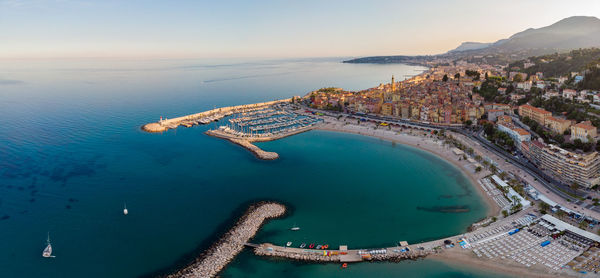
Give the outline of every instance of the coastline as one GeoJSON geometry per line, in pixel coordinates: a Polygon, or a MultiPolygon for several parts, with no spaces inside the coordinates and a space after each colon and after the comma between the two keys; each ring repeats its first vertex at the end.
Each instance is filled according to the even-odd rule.
{"type": "Polygon", "coordinates": [[[387,141],[406,145],[432,154],[458,168],[468,179],[477,193],[480,195],[486,204],[488,210],[485,216],[490,217],[499,215],[501,209],[495,201],[487,194],[483,190],[479,184],[478,180],[482,178],[486,175],[486,170],[483,170],[478,174],[473,173],[464,167],[464,163],[459,163],[454,154],[448,149],[434,142],[430,139],[419,136],[397,133],[397,131],[387,131],[375,130],[371,127],[350,124],[326,122],[325,124],[318,127],[316,129],[334,132],[339,132],[355,134],[372,137],[387,141]]]}

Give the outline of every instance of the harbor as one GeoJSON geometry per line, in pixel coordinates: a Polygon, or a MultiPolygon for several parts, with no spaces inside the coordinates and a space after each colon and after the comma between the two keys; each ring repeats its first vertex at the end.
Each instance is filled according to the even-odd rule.
{"type": "Polygon", "coordinates": [[[157,133],[166,131],[170,129],[175,129],[180,126],[191,127],[195,125],[206,124],[216,121],[228,116],[239,113],[251,115],[256,111],[261,111],[273,105],[281,103],[288,103],[292,102],[292,98],[287,99],[277,100],[266,102],[233,106],[218,108],[194,114],[168,119],[166,118],[160,117],[159,121],[143,125],[142,130],[153,133],[157,133]]]}
{"type": "Polygon", "coordinates": [[[161,132],[171,129],[175,129],[180,126],[189,127],[200,124],[207,124],[214,121],[220,121],[224,123],[217,128],[206,131],[207,135],[224,139],[241,146],[253,153],[258,158],[264,160],[273,160],[279,158],[278,153],[265,151],[256,146],[252,142],[263,142],[275,140],[311,130],[325,121],[323,119],[301,110],[301,106],[293,104],[293,98],[282,100],[220,108],[182,117],[171,119],[162,119],[158,122],[144,125],[142,129],[151,133],[161,132]]]}

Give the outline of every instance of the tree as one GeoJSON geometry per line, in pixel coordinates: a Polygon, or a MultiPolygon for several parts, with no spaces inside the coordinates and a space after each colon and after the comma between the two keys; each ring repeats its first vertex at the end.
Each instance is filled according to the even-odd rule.
{"type": "Polygon", "coordinates": [[[571,189],[576,190],[580,188],[579,184],[577,182],[573,182],[570,186],[571,189]]]}
{"type": "Polygon", "coordinates": [[[502,210],[502,213],[504,217],[507,217],[508,216],[508,212],[506,210],[502,210]]]}
{"type": "Polygon", "coordinates": [[[490,171],[494,174],[496,173],[497,169],[497,167],[493,164],[491,164],[490,167],[490,171]]]}
{"type": "Polygon", "coordinates": [[[455,81],[456,80],[460,80],[460,73],[456,73],[454,76],[455,81]]]}
{"type": "Polygon", "coordinates": [[[467,120],[465,123],[465,124],[467,127],[472,125],[473,122],[471,120],[467,120]]]}
{"type": "Polygon", "coordinates": [[[447,74],[445,74],[442,79],[443,82],[447,82],[448,81],[448,77],[447,74]]]}
{"type": "Polygon", "coordinates": [[[475,172],[479,172],[483,169],[482,168],[481,166],[477,166],[475,169],[475,172]]]}
{"type": "Polygon", "coordinates": [[[523,78],[521,74],[516,74],[513,79],[514,82],[522,82],[523,80],[523,78]]]}

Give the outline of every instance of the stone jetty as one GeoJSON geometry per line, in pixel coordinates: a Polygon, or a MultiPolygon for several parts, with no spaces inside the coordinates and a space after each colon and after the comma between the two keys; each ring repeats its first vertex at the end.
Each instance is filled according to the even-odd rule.
{"type": "Polygon", "coordinates": [[[157,122],[149,123],[142,126],[142,130],[153,133],[163,132],[169,129],[174,129],[181,125],[188,127],[200,123],[208,123],[236,113],[247,112],[263,109],[266,107],[280,103],[291,102],[291,98],[287,99],[277,100],[266,102],[218,108],[198,113],[180,117],[168,119],[162,119],[157,122]]]}
{"type": "Polygon", "coordinates": [[[251,206],[247,211],[227,233],[217,242],[192,263],[186,267],[166,277],[173,278],[178,277],[185,278],[195,278],[214,277],[241,251],[248,242],[257,232],[266,220],[282,216],[286,211],[285,206],[281,204],[272,202],[261,202],[251,206]]]}
{"type": "Polygon", "coordinates": [[[228,138],[228,140],[245,148],[252,152],[257,157],[260,159],[265,160],[274,160],[278,158],[280,158],[279,157],[278,153],[265,151],[261,149],[255,145],[246,140],[240,139],[238,139],[228,138]]]}
{"type": "Polygon", "coordinates": [[[253,153],[257,158],[265,160],[274,160],[280,157],[276,152],[271,152],[265,151],[251,143],[256,142],[264,142],[276,140],[286,137],[312,130],[317,126],[308,126],[306,127],[300,128],[293,131],[275,135],[263,137],[240,137],[224,132],[220,130],[209,130],[205,132],[208,135],[228,140],[233,143],[237,144],[245,148],[253,153]]]}

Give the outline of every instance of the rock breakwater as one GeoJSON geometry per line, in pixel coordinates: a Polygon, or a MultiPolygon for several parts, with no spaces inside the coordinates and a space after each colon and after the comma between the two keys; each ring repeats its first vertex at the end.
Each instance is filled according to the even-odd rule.
{"type": "Polygon", "coordinates": [[[192,263],[186,267],[168,276],[170,278],[197,278],[214,277],[243,249],[245,244],[254,236],[266,220],[279,217],[285,214],[286,210],[285,206],[281,204],[273,202],[261,202],[251,206],[247,211],[225,235],[192,263]]]}

